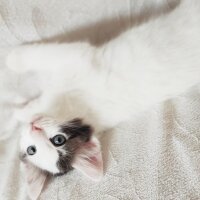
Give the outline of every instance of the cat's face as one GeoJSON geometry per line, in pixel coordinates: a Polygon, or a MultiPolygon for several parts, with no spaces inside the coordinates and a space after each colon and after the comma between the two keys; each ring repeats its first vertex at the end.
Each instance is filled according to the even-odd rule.
{"type": "Polygon", "coordinates": [[[60,122],[53,119],[49,117],[39,117],[34,120],[24,130],[21,136],[20,149],[20,156],[22,161],[29,162],[38,167],[53,174],[63,174],[69,171],[72,167],[72,163],[75,158],[75,156],[82,147],[90,140],[92,132],[92,127],[83,123],[80,119],[75,119],[71,121],[67,122],[60,122]]]}
{"type": "Polygon", "coordinates": [[[61,175],[66,173],[73,168],[78,170],[93,180],[99,180],[103,174],[103,165],[99,141],[93,136],[93,129],[90,125],[84,124],[82,120],[76,119],[66,122],[56,120],[50,117],[37,117],[24,128],[21,134],[20,147],[20,157],[24,167],[26,180],[28,187],[28,192],[30,197],[37,198],[41,192],[47,176],[47,174],[57,175],[61,175]]]}

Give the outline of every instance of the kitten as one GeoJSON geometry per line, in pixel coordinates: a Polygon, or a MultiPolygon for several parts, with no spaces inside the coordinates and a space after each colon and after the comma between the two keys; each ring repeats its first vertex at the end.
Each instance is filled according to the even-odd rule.
{"type": "Polygon", "coordinates": [[[25,127],[22,135],[20,147],[22,160],[25,162],[30,195],[34,196],[32,191],[36,191],[35,199],[40,193],[46,177],[46,171],[55,174],[62,174],[74,167],[93,179],[99,180],[102,175],[102,160],[99,143],[95,135],[100,132],[134,116],[139,112],[157,103],[165,100],[183,92],[200,81],[200,2],[196,0],[183,0],[175,10],[169,14],[129,30],[101,47],[95,47],[85,43],[55,44],[27,45],[13,50],[7,58],[7,66],[19,73],[30,71],[37,73],[40,85],[40,95],[34,98],[27,99],[24,107],[16,111],[16,117],[23,122],[25,127]]]}

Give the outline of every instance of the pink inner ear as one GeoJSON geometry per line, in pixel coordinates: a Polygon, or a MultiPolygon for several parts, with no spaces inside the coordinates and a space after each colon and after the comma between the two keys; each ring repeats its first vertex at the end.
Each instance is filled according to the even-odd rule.
{"type": "Polygon", "coordinates": [[[102,158],[100,145],[98,140],[94,137],[92,137],[91,140],[83,145],[76,154],[74,161],[72,165],[75,168],[80,171],[87,176],[93,180],[98,181],[102,178],[103,174],[103,162],[102,158]]]}
{"type": "Polygon", "coordinates": [[[98,164],[98,160],[96,156],[92,156],[92,158],[91,156],[89,162],[94,165],[97,165],[98,164]]]}
{"type": "Polygon", "coordinates": [[[27,192],[31,200],[37,200],[40,195],[45,183],[47,176],[47,174],[43,172],[43,171],[36,167],[35,167],[30,163],[24,163],[26,164],[22,164],[23,168],[24,169],[27,192]]]}

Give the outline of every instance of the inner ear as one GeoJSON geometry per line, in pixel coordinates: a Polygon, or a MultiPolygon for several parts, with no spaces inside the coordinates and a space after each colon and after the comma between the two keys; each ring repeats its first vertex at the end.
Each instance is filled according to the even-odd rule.
{"type": "Polygon", "coordinates": [[[68,139],[72,139],[78,137],[81,141],[85,142],[89,141],[90,138],[93,131],[93,129],[90,125],[86,124],[83,123],[81,119],[77,118],[70,121],[63,125],[61,125],[61,132],[65,133],[68,137],[68,139]]]}
{"type": "Polygon", "coordinates": [[[48,174],[40,169],[36,167],[30,163],[26,162],[27,163],[21,163],[22,170],[24,174],[25,182],[28,195],[29,196],[31,200],[37,200],[41,193],[44,187],[48,174]]]}
{"type": "Polygon", "coordinates": [[[101,149],[100,144],[97,138],[93,136],[92,136],[90,140],[82,145],[77,151],[75,154],[72,164],[73,167],[78,170],[91,179],[95,181],[100,181],[103,175],[103,163],[101,149]]]}

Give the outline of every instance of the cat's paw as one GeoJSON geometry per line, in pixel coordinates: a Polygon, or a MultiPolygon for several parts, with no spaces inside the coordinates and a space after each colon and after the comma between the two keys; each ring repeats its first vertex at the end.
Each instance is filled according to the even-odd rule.
{"type": "Polygon", "coordinates": [[[11,51],[8,55],[6,59],[6,64],[8,68],[16,72],[20,72],[19,73],[24,71],[25,70],[25,66],[23,62],[22,55],[22,54],[24,50],[22,47],[18,47],[20,48],[17,48],[11,51]]]}
{"type": "Polygon", "coordinates": [[[16,95],[12,102],[13,105],[19,108],[21,108],[27,105],[29,101],[28,99],[22,96],[18,95],[16,95]]]}

